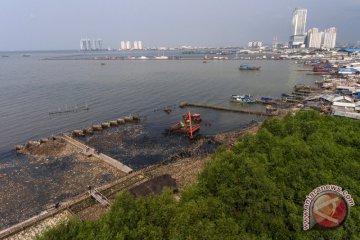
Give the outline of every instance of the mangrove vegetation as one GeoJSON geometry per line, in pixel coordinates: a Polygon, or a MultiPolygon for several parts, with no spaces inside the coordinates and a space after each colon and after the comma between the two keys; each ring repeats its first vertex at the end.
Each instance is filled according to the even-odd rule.
{"type": "Polygon", "coordinates": [[[282,119],[278,118],[266,120],[256,135],[247,135],[234,144],[231,149],[220,147],[201,173],[198,183],[182,191],[180,200],[176,200],[173,194],[168,190],[161,195],[135,199],[128,193],[120,193],[108,212],[96,222],[72,220],[46,232],[39,240],[48,239],[181,239],[353,239],[360,239],[360,209],[356,206],[351,208],[350,216],[345,223],[335,229],[326,230],[316,227],[307,231],[302,230],[304,200],[311,191],[321,185],[332,184],[340,186],[351,194],[356,204],[360,201],[360,121],[337,117],[323,116],[314,111],[301,111],[295,115],[289,114],[282,119]]]}

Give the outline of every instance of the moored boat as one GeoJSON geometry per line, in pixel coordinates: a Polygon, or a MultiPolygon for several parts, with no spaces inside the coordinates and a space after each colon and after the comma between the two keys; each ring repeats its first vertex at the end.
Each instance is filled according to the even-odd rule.
{"type": "Polygon", "coordinates": [[[197,134],[199,132],[200,128],[200,124],[196,123],[199,119],[201,120],[200,114],[191,114],[189,111],[188,113],[183,115],[183,121],[181,121],[171,126],[169,130],[170,133],[184,134],[188,135],[190,139],[193,139],[196,133],[197,134]],[[193,120],[193,115],[196,118],[194,119],[193,120]],[[197,119],[197,121],[194,120],[197,119]]]}
{"type": "Polygon", "coordinates": [[[313,72],[334,72],[338,69],[337,68],[329,65],[325,66],[316,66],[313,68],[313,72]]]}
{"type": "Polygon", "coordinates": [[[256,103],[256,99],[254,98],[250,95],[232,95],[231,97],[231,101],[235,102],[244,103],[256,103]]]}
{"type": "Polygon", "coordinates": [[[241,64],[239,68],[239,70],[260,70],[261,66],[250,66],[247,64],[241,64]]]}
{"type": "Polygon", "coordinates": [[[308,60],[304,62],[304,65],[309,66],[318,66],[322,64],[322,61],[318,59],[314,59],[312,60],[308,60]]]}

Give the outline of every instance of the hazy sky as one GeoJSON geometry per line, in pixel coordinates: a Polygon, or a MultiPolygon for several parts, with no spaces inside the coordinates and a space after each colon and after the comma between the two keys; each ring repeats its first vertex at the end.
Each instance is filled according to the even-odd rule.
{"type": "Polygon", "coordinates": [[[316,27],[321,29],[334,26],[338,28],[338,42],[355,42],[360,40],[360,28],[356,25],[360,24],[360,0],[242,0],[101,0],[0,0],[0,50],[28,50],[79,49],[79,38],[103,38],[104,47],[119,47],[120,40],[142,40],[145,47],[176,46],[186,45],[197,46],[239,46],[244,45],[250,40],[257,40],[271,43],[273,37],[277,36],[279,41],[288,41],[292,12],[295,7],[308,8],[307,28],[316,27]]]}

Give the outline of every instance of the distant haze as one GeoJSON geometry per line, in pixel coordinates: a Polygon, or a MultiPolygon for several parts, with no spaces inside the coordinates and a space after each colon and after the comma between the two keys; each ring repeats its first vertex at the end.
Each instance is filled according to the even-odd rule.
{"type": "Polygon", "coordinates": [[[338,28],[338,42],[357,42],[360,38],[360,32],[357,25],[360,21],[360,0],[354,0],[264,0],[224,0],[220,1],[198,0],[108,0],[104,1],[96,0],[65,0],[57,1],[35,0],[0,0],[0,51],[17,50],[37,50],[78,49],[80,38],[102,38],[104,47],[118,48],[121,40],[142,40],[144,47],[159,47],[164,46],[177,47],[182,45],[215,47],[219,46],[244,46],[250,40],[262,41],[271,44],[273,36],[277,36],[279,42],[287,42],[290,34],[291,15],[295,7],[300,7],[308,9],[308,14],[306,28],[317,27],[321,29],[332,27],[338,28]]]}

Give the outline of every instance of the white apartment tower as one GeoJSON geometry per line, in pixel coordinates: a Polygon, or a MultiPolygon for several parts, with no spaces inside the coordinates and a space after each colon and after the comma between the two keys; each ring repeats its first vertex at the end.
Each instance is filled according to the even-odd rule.
{"type": "Polygon", "coordinates": [[[291,32],[290,41],[290,45],[295,48],[300,47],[305,43],[305,32],[307,13],[307,9],[300,8],[296,8],[293,13],[292,19],[291,32]]]}
{"type": "Polygon", "coordinates": [[[334,48],[335,48],[336,42],[337,33],[337,29],[334,27],[332,27],[324,30],[323,43],[322,47],[331,49],[334,48]]]}
{"type": "Polygon", "coordinates": [[[138,41],[134,41],[133,46],[134,51],[135,50],[139,49],[138,46],[138,41]]]}
{"type": "Polygon", "coordinates": [[[133,43],[133,48],[132,48],[131,43],[130,41],[121,41],[120,45],[120,49],[123,50],[131,50],[129,49],[140,50],[142,49],[142,42],[140,41],[135,40],[133,43]]]}
{"type": "Polygon", "coordinates": [[[126,48],[127,50],[131,49],[131,45],[130,41],[126,41],[126,48]]]}
{"type": "Polygon", "coordinates": [[[87,49],[87,39],[81,39],[80,42],[80,50],[82,51],[86,51],[87,49]]]}
{"type": "Polygon", "coordinates": [[[121,41],[120,46],[121,51],[122,50],[126,50],[126,45],[125,41],[121,41]]]}
{"type": "Polygon", "coordinates": [[[142,41],[138,41],[138,49],[141,50],[143,49],[142,45],[142,41]]]}
{"type": "Polygon", "coordinates": [[[81,39],[80,42],[80,50],[83,51],[101,50],[102,50],[102,39],[91,39],[85,38],[87,39],[81,39]]]}
{"type": "Polygon", "coordinates": [[[248,43],[248,47],[251,48],[261,48],[263,44],[261,41],[249,41],[248,43]]]}
{"type": "Polygon", "coordinates": [[[307,35],[307,40],[306,44],[308,48],[320,48],[322,43],[322,33],[321,31],[320,33],[318,28],[312,28],[308,30],[307,35]]]}

